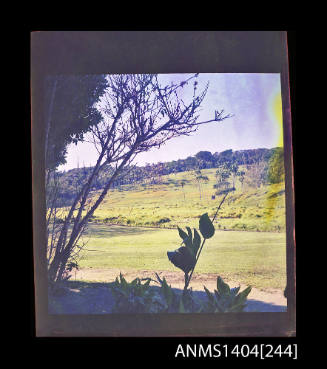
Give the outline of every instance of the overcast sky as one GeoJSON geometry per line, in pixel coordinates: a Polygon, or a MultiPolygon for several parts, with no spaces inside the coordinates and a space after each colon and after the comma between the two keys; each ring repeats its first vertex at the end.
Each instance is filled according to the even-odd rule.
{"type": "MultiPolygon", "coordinates": [[[[281,97],[280,74],[243,74],[200,74],[198,79],[200,91],[209,80],[209,88],[206,96],[202,104],[199,121],[214,118],[214,111],[224,109],[225,113],[233,114],[234,116],[222,122],[213,122],[202,126],[191,136],[179,137],[171,140],[159,149],[153,149],[146,153],[139,154],[135,161],[138,165],[182,159],[195,154],[200,151],[220,152],[229,149],[238,150],[258,148],[270,148],[282,145],[283,140],[282,131],[282,114],[281,97]]],[[[97,153],[92,144],[86,143],[68,146],[67,164],[58,168],[60,170],[68,170],[80,166],[91,166],[96,162],[97,153]]],[[[191,75],[186,74],[163,74],[158,76],[163,83],[182,81],[191,75]]],[[[183,89],[183,99],[190,100],[193,93],[193,86],[183,89]]]]}

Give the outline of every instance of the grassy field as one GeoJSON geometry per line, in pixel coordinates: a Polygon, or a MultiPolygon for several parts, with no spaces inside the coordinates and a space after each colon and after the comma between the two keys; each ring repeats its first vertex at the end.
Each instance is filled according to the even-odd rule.
{"type": "MultiPolygon", "coordinates": [[[[92,222],[99,223],[120,224],[136,226],[154,226],[164,228],[174,228],[178,225],[185,226],[197,227],[199,217],[207,211],[212,218],[221,199],[221,196],[213,199],[216,169],[202,170],[202,174],[208,177],[210,181],[201,184],[201,199],[198,185],[194,180],[193,172],[185,172],[162,176],[162,183],[154,185],[148,184],[125,185],[115,190],[110,191],[95,213],[92,222]],[[180,186],[183,179],[186,183],[184,187],[180,186]]],[[[235,191],[228,196],[221,209],[215,225],[218,229],[275,232],[285,232],[285,192],[283,183],[264,186],[255,189],[243,187],[237,182],[235,191]]]]}
{"type": "MultiPolygon", "coordinates": [[[[216,273],[225,278],[256,287],[261,289],[270,288],[284,289],[286,282],[286,246],[285,233],[253,232],[243,232],[217,231],[212,239],[208,240],[205,245],[195,271],[197,273],[216,273]]],[[[166,229],[150,229],[142,228],[91,224],[85,237],[88,242],[82,258],[79,263],[81,268],[111,268],[141,270],[157,270],[180,271],[169,262],[166,252],[178,248],[180,244],[180,239],[176,230],[166,229]]]]}
{"type": "MultiPolygon", "coordinates": [[[[217,196],[213,200],[216,169],[201,170],[203,175],[208,177],[210,181],[201,184],[201,193],[191,171],[163,176],[160,184],[139,183],[134,185],[126,185],[110,191],[95,213],[84,238],[88,243],[79,264],[81,268],[115,269],[179,271],[168,260],[166,252],[179,248],[180,240],[176,227],[184,228],[188,226],[198,228],[199,217],[206,212],[212,218],[222,197],[217,196]],[[180,186],[182,181],[186,181],[184,187],[180,186]]],[[[261,289],[272,288],[284,289],[286,284],[285,196],[284,183],[268,185],[257,188],[245,188],[237,181],[235,191],[227,196],[215,222],[216,233],[214,237],[207,241],[196,268],[195,273],[216,273],[227,279],[250,285],[261,289]]]]}

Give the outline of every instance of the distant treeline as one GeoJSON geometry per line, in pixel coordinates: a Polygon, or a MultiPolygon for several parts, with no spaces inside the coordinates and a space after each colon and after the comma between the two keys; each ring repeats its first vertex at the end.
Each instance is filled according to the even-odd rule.
{"type": "MultiPolygon", "coordinates": [[[[135,166],[126,168],[117,180],[113,183],[112,188],[116,188],[122,185],[132,185],[138,183],[160,183],[162,176],[174,173],[203,169],[217,168],[227,163],[235,163],[239,165],[251,166],[259,163],[263,163],[267,164],[277,160],[280,162],[283,160],[283,148],[278,147],[270,149],[263,148],[235,151],[231,149],[222,152],[213,154],[209,151],[199,151],[195,156],[190,156],[185,159],[174,160],[169,162],[161,162],[154,164],[148,164],[144,166],[135,166]]],[[[63,206],[70,203],[74,198],[76,193],[87,180],[92,171],[92,167],[82,167],[69,170],[69,171],[55,173],[60,183],[59,196],[63,206]]],[[[109,165],[104,167],[92,185],[92,190],[101,190],[112,174],[113,170],[109,165]]]]}

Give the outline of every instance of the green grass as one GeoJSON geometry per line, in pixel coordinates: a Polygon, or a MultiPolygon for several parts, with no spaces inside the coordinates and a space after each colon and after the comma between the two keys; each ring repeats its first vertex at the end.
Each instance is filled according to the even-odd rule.
{"type": "MultiPolygon", "coordinates": [[[[215,182],[215,169],[208,169],[201,172],[209,178],[209,183],[201,184],[201,200],[198,187],[192,176],[192,172],[186,172],[162,176],[162,183],[154,185],[146,184],[124,185],[119,189],[110,191],[104,200],[95,212],[92,222],[138,226],[154,226],[164,228],[174,228],[178,226],[197,226],[199,217],[206,211],[212,217],[221,199],[218,195],[214,201],[211,197],[215,192],[213,186],[215,182]],[[180,184],[183,179],[187,181],[183,189],[180,184]]],[[[233,230],[285,232],[285,192],[283,183],[264,186],[257,189],[242,187],[240,183],[236,183],[237,190],[229,195],[222,207],[216,222],[217,229],[226,229],[233,230]]]]}
{"type": "MultiPolygon", "coordinates": [[[[177,225],[181,227],[189,226],[198,228],[199,217],[206,212],[212,217],[222,197],[217,197],[213,200],[216,169],[202,170],[202,174],[209,178],[209,183],[201,185],[201,200],[198,186],[191,171],[163,176],[161,184],[152,185],[144,183],[123,186],[119,189],[109,191],[107,195],[95,213],[85,238],[89,240],[82,259],[79,263],[81,267],[130,269],[137,270],[155,270],[178,271],[168,260],[166,253],[179,247],[180,239],[176,230],[177,225]],[[129,225],[129,227],[113,226],[109,224],[129,225]],[[184,188],[180,185],[182,180],[186,181],[184,188]],[[143,227],[157,227],[156,229],[143,227]]],[[[200,273],[213,273],[221,275],[222,277],[259,288],[275,288],[284,289],[286,284],[285,196],[285,189],[283,183],[253,188],[242,187],[239,181],[236,185],[236,191],[228,195],[215,221],[216,235],[207,241],[195,272],[200,273]],[[235,232],[223,232],[224,228],[235,232]]]]}
{"type": "MultiPolygon", "coordinates": [[[[286,244],[285,233],[253,232],[234,232],[216,231],[214,237],[207,240],[195,270],[196,273],[214,273],[228,279],[263,289],[268,288],[284,289],[286,284],[286,244]]],[[[141,270],[153,270],[180,271],[169,262],[166,253],[180,247],[180,240],[177,230],[165,229],[149,229],[137,227],[128,227],[91,224],[85,237],[88,242],[79,263],[81,268],[111,268],[141,270]]]]}

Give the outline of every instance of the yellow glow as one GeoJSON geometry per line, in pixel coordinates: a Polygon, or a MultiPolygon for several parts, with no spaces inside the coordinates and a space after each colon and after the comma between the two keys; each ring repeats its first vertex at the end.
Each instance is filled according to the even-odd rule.
{"type": "Polygon", "coordinates": [[[279,147],[283,147],[283,125],[282,110],[282,106],[281,93],[277,92],[274,97],[272,103],[273,114],[276,121],[278,125],[278,132],[279,130],[277,146],[279,147]]]}
{"type": "MultiPolygon", "coordinates": [[[[282,105],[282,101],[280,91],[277,91],[272,97],[270,105],[271,113],[277,125],[277,130],[278,130],[276,146],[283,147],[283,126],[282,105]]],[[[275,214],[277,203],[277,197],[273,197],[267,196],[266,201],[266,208],[269,209],[266,214],[264,218],[267,223],[271,222],[273,219],[275,214]]]]}

